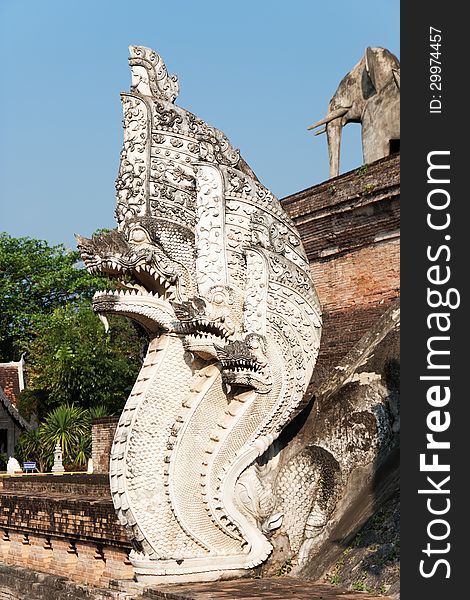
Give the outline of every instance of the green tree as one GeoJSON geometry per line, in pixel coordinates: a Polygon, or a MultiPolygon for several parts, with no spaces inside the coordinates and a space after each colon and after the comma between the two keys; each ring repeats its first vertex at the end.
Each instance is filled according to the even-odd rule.
{"type": "Polygon", "coordinates": [[[28,356],[28,385],[20,400],[20,411],[26,416],[34,412],[41,418],[48,411],[62,404],[72,404],[84,408],[93,408],[102,405],[101,414],[120,412],[140,369],[143,339],[127,319],[115,316],[110,317],[110,330],[106,334],[102,324],[89,305],[57,307],[48,318],[38,323],[35,338],[30,345],[28,356]]]}
{"type": "Polygon", "coordinates": [[[45,241],[28,238],[14,238],[5,233],[0,233],[0,361],[18,360],[22,352],[28,352],[29,345],[41,323],[58,307],[83,301],[90,301],[95,290],[103,287],[103,277],[97,275],[93,276],[80,266],[80,257],[78,252],[69,250],[62,245],[51,246],[45,241]]]}
{"type": "MultiPolygon", "coordinates": [[[[27,461],[36,461],[41,472],[50,469],[53,463],[53,455],[56,444],[60,443],[62,449],[64,466],[69,470],[78,470],[86,466],[88,459],[91,455],[91,427],[94,410],[88,410],[72,405],[65,404],[59,406],[47,414],[40,426],[33,430],[23,433],[15,449],[15,454],[20,463],[27,461]]],[[[99,412],[104,412],[101,408],[99,412]]]]}
{"type": "Polygon", "coordinates": [[[22,352],[26,353],[28,384],[20,399],[20,411],[28,418],[34,413],[41,419],[46,413],[62,404],[74,404],[83,408],[102,405],[108,414],[119,412],[140,368],[140,354],[145,340],[127,320],[121,317],[111,317],[111,331],[107,335],[91,307],[91,298],[96,289],[113,288],[113,282],[101,275],[91,275],[81,266],[79,253],[66,249],[63,245],[51,246],[44,241],[27,238],[15,238],[0,232],[0,361],[18,360],[22,352]]]}
{"type": "Polygon", "coordinates": [[[64,404],[58,407],[49,413],[39,428],[39,435],[40,443],[45,454],[49,457],[48,466],[52,460],[54,449],[57,443],[60,443],[62,450],[64,463],[69,465],[77,463],[77,457],[83,465],[86,461],[86,457],[82,457],[83,450],[88,444],[84,441],[90,438],[90,417],[88,411],[76,406],[64,404]]]}
{"type": "Polygon", "coordinates": [[[46,449],[42,442],[40,434],[40,429],[36,428],[22,434],[15,448],[15,455],[20,464],[26,461],[33,461],[37,463],[38,468],[41,472],[45,470],[47,466],[52,461],[52,457],[49,457],[46,449]]]}

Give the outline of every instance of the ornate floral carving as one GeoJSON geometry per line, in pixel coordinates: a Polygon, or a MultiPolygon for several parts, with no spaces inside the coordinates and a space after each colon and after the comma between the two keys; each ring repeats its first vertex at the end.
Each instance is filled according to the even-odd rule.
{"type": "Polygon", "coordinates": [[[119,172],[116,182],[117,200],[116,217],[119,224],[125,219],[144,214],[147,197],[146,185],[148,176],[149,130],[147,105],[140,99],[123,94],[123,107],[124,117],[123,121],[124,129],[124,142],[121,154],[121,159],[119,172]]]}
{"type": "Polygon", "coordinates": [[[217,169],[207,166],[199,166],[196,171],[197,177],[197,210],[196,233],[196,269],[198,280],[198,288],[203,296],[214,285],[227,283],[225,248],[224,215],[224,210],[222,180],[217,169]]]}
{"type": "Polygon", "coordinates": [[[179,126],[183,123],[183,118],[177,111],[175,107],[166,105],[161,102],[155,101],[153,103],[153,122],[154,126],[164,127],[168,130],[173,130],[177,131],[179,126]]]}
{"type": "Polygon", "coordinates": [[[240,153],[238,149],[233,148],[225,135],[219,130],[210,126],[200,119],[189,113],[188,114],[188,129],[196,138],[200,143],[200,145],[204,150],[201,158],[210,162],[216,162],[220,165],[225,165],[236,166],[240,159],[240,153]]]}

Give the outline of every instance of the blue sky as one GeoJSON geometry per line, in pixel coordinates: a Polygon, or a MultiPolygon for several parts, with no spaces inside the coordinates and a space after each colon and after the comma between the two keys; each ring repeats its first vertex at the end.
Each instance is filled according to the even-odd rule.
{"type": "MultiPolygon", "coordinates": [[[[0,0],[0,49],[3,60],[3,84],[0,99],[0,230],[15,236],[30,236],[74,247],[73,232],[88,236],[98,227],[114,227],[114,186],[122,140],[120,92],[129,90],[128,44],[149,46],[161,54],[170,72],[178,74],[181,92],[176,102],[226,133],[262,181],[278,198],[324,181],[328,176],[326,138],[307,131],[307,126],[322,117],[340,80],[361,57],[366,46],[385,46],[399,57],[399,0],[337,0],[333,3],[310,0],[239,0],[230,3],[219,0],[141,0],[137,2],[118,0],[0,0]]],[[[341,171],[347,171],[362,163],[359,125],[349,125],[344,131],[341,171]]]]}

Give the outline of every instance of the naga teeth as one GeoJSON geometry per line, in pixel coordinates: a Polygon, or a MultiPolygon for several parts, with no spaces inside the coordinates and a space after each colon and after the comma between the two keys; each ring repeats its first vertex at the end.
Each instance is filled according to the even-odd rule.
{"type": "Polygon", "coordinates": [[[104,325],[105,333],[108,333],[109,329],[109,324],[108,320],[106,316],[102,314],[98,314],[98,317],[103,324],[104,325]]]}

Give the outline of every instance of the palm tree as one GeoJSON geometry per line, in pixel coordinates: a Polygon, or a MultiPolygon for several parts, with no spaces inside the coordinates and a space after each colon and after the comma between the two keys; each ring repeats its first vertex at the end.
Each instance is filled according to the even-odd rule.
{"type": "Polygon", "coordinates": [[[39,471],[41,472],[47,468],[49,462],[52,462],[52,459],[47,452],[42,442],[39,429],[37,428],[28,431],[22,434],[15,449],[15,455],[19,462],[33,461],[37,463],[39,471]]]}
{"type": "Polygon", "coordinates": [[[16,447],[16,455],[19,461],[33,460],[38,462],[40,472],[51,467],[53,462],[53,454],[56,444],[60,443],[65,463],[79,467],[85,466],[91,454],[92,441],[91,434],[91,424],[93,419],[109,415],[109,410],[102,404],[88,409],[84,409],[73,405],[64,404],[59,406],[47,415],[39,427],[22,435],[16,447]]]}
{"type": "Polygon", "coordinates": [[[88,459],[91,455],[92,447],[92,439],[90,433],[81,437],[78,444],[73,462],[78,466],[82,467],[87,465],[88,459]]]}
{"type": "Polygon", "coordinates": [[[91,420],[98,418],[109,416],[111,416],[110,410],[103,404],[98,404],[98,405],[91,407],[87,409],[91,420]]]}
{"type": "Polygon", "coordinates": [[[90,436],[90,416],[88,411],[77,406],[64,404],[49,413],[39,428],[39,436],[42,444],[52,459],[53,451],[57,443],[60,443],[64,457],[65,462],[71,463],[75,462],[81,438],[90,436]]]}

